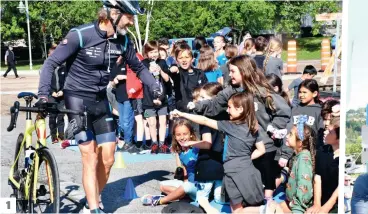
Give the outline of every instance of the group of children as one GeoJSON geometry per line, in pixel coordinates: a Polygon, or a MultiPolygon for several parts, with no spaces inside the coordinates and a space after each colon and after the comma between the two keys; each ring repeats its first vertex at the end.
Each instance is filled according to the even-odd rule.
{"type": "MultiPolygon", "coordinates": [[[[283,64],[280,58],[282,47],[281,42],[276,39],[267,40],[262,37],[247,39],[240,55],[236,46],[226,44],[225,37],[217,36],[214,40],[214,50],[204,42],[197,42],[196,51],[192,51],[189,45],[181,41],[172,45],[170,54],[166,53],[169,44],[163,40],[159,42],[151,41],[144,46],[143,63],[156,79],[161,89],[161,97],[155,100],[146,86],[137,87],[129,84],[133,82],[122,67],[111,79],[116,95],[122,82],[126,82],[125,91],[131,95],[143,90],[143,98],[126,98],[133,108],[137,123],[137,139],[135,144],[131,138],[126,140],[126,130],[124,130],[125,149],[129,151],[138,151],[144,146],[153,153],[164,152],[173,152],[176,157],[177,168],[174,180],[165,181],[160,184],[160,189],[165,195],[146,195],[141,199],[144,205],[161,205],[180,199],[187,195],[192,200],[199,203],[207,212],[215,212],[208,199],[213,197],[215,202],[223,204],[230,203],[232,212],[290,212],[305,213],[331,212],[337,210],[338,165],[339,143],[339,102],[332,99],[322,103],[319,98],[319,87],[317,81],[312,78],[318,73],[312,65],[306,67],[301,78],[294,80],[287,90],[294,90],[294,98],[292,103],[282,84],[283,64]],[[285,187],[286,199],[282,204],[273,202],[275,189],[285,187]],[[165,142],[168,122],[172,144],[165,142]],[[146,144],[142,145],[145,122],[150,130],[145,132],[146,144]],[[172,118],[167,122],[168,114],[172,118]],[[157,141],[157,129],[159,136],[157,141]]],[[[119,106],[119,121],[121,116],[126,117],[119,106]]]]}

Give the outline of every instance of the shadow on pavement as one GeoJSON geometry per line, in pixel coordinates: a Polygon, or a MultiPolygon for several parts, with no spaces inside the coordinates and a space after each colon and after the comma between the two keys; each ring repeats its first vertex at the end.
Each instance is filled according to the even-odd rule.
{"type": "Polygon", "coordinates": [[[105,210],[105,212],[112,213],[116,211],[118,209],[129,204],[132,200],[124,200],[123,197],[125,189],[128,179],[132,179],[132,180],[134,184],[135,188],[140,185],[152,180],[163,181],[168,179],[163,176],[167,176],[171,173],[168,171],[163,170],[159,170],[157,171],[151,171],[151,172],[135,176],[124,178],[121,179],[114,182],[109,183],[106,185],[102,194],[102,200],[104,204],[105,210]]]}

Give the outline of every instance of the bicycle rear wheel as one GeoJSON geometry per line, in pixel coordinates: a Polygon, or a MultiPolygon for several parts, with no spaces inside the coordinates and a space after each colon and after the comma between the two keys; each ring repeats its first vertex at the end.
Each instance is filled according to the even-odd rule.
{"type": "Polygon", "coordinates": [[[34,186],[33,180],[31,184],[29,201],[30,213],[59,213],[60,207],[60,183],[58,169],[56,161],[53,155],[48,148],[41,148],[37,152],[40,159],[39,168],[37,178],[32,178],[37,180],[36,186],[34,186]],[[34,187],[36,190],[36,202],[33,201],[33,194],[34,187]]]}

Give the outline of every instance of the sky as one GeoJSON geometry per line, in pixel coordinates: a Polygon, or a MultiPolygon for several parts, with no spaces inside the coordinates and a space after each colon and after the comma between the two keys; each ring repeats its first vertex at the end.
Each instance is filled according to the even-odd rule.
{"type": "Polygon", "coordinates": [[[348,24],[347,30],[348,32],[348,48],[347,53],[341,53],[343,54],[347,54],[347,70],[346,74],[347,82],[346,90],[347,105],[347,109],[355,109],[365,107],[368,103],[368,33],[367,23],[368,19],[368,14],[366,10],[368,7],[368,1],[349,1],[348,24]]]}

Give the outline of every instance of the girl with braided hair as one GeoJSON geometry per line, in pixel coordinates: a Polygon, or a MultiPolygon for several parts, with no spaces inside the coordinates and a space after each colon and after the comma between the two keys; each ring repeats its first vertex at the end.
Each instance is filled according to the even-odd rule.
{"type": "Polygon", "coordinates": [[[313,200],[313,179],[315,172],[315,134],[312,130],[306,123],[308,120],[308,115],[301,115],[297,124],[292,127],[291,131],[286,138],[286,145],[294,150],[294,156],[289,165],[290,169],[291,169],[288,182],[286,186],[286,201],[280,204],[285,213],[304,213],[308,208],[312,206],[313,200]]]}
{"type": "Polygon", "coordinates": [[[282,43],[279,39],[273,38],[269,41],[269,43],[265,52],[265,59],[263,63],[263,68],[265,75],[274,74],[281,78],[283,73],[283,62],[281,59],[282,47],[282,43]]]}

